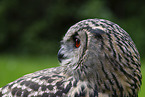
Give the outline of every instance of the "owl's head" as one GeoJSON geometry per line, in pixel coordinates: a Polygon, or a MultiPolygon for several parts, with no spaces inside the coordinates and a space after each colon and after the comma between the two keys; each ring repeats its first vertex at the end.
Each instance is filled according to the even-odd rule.
{"type": "Polygon", "coordinates": [[[139,87],[141,82],[140,65],[140,57],[134,43],[130,37],[129,34],[116,24],[104,19],[89,19],[78,22],[74,25],[68,30],[63,39],[61,43],[61,49],[60,49],[58,54],[58,58],[61,64],[61,65],[65,67],[64,72],[68,75],[72,75],[78,79],[81,80],[87,80],[100,82],[97,84],[108,83],[115,84],[116,80],[117,77],[119,82],[120,80],[120,86],[124,87],[123,86],[123,85],[129,83],[128,81],[129,79],[131,83],[137,85],[133,87],[139,87]]]}

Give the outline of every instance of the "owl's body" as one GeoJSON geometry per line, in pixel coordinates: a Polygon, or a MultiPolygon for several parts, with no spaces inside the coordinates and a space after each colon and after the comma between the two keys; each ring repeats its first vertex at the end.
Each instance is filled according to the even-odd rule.
{"type": "Polygon", "coordinates": [[[34,96],[43,97],[137,97],[140,89],[141,81],[140,61],[140,57],[135,45],[130,37],[127,32],[126,32],[120,27],[118,25],[107,20],[99,19],[87,19],[89,20],[84,20],[72,26],[68,31],[62,41],[61,48],[59,51],[58,56],[61,66],[59,67],[42,70],[31,74],[26,75],[7,85],[1,88],[0,89],[0,96],[5,97],[9,96],[28,97],[34,96]]]}
{"type": "MultiPolygon", "coordinates": [[[[61,67],[55,67],[57,68],[44,69],[46,70],[39,71],[32,74],[29,74],[22,77],[2,88],[3,90],[4,97],[8,97],[7,96],[11,97],[15,96],[22,97],[29,97],[33,96],[44,97],[68,97],[66,96],[73,97],[83,96],[90,97],[97,97],[98,93],[98,92],[93,90],[92,88],[87,86],[88,85],[89,85],[86,81],[82,81],[75,79],[72,77],[66,77],[64,73],[62,71],[63,68],[61,67]]],[[[0,96],[2,95],[1,93],[0,96]]]]}

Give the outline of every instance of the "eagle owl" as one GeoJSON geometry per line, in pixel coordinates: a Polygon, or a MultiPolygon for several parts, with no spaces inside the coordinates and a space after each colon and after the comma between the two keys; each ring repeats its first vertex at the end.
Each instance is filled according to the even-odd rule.
{"type": "Polygon", "coordinates": [[[22,77],[8,84],[0,89],[0,97],[137,97],[140,89],[141,83],[141,77],[142,79],[141,73],[140,66],[141,68],[140,60],[140,56],[136,48],[134,43],[128,33],[116,24],[110,21],[102,19],[88,19],[79,22],[69,28],[62,41],[61,42],[61,47],[58,53],[58,58],[60,62],[60,66],[58,67],[46,69],[29,74],[25,75],[22,77]]]}

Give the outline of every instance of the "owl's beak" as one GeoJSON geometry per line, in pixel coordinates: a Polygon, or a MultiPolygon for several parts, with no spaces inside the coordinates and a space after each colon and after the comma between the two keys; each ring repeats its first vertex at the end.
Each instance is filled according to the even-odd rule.
{"type": "Polygon", "coordinates": [[[58,52],[58,59],[61,64],[62,60],[63,58],[64,60],[64,54],[61,53],[62,49],[62,47],[58,52]]]}

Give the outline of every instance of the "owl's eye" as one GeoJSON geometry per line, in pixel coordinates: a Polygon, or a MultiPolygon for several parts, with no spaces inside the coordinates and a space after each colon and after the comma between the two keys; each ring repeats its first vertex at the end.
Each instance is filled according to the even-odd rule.
{"type": "Polygon", "coordinates": [[[80,40],[77,38],[75,38],[74,42],[75,40],[75,46],[77,49],[80,45],[80,40]]]}

